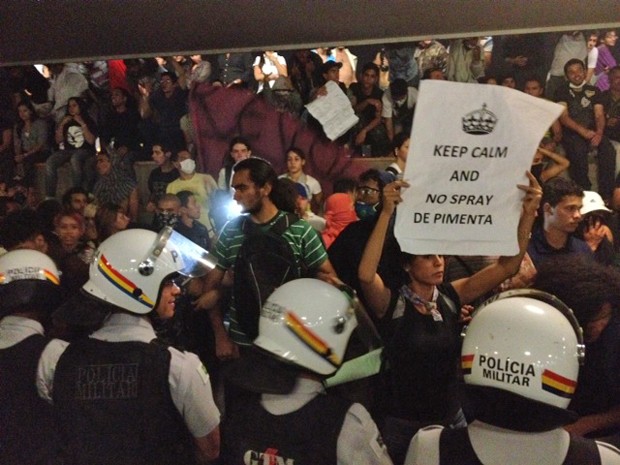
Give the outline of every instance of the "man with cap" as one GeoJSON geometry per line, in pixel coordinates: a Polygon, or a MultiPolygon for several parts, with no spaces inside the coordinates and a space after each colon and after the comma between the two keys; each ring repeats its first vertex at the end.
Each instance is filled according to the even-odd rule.
{"type": "Polygon", "coordinates": [[[227,412],[227,420],[223,434],[222,458],[227,465],[239,465],[253,463],[339,464],[392,464],[375,423],[362,405],[325,395],[322,380],[336,372],[341,365],[350,336],[357,327],[359,336],[368,335],[366,341],[372,341],[373,329],[352,291],[344,286],[340,288],[315,279],[304,278],[286,283],[274,291],[264,305],[260,315],[259,334],[249,355],[229,373],[231,381],[246,389],[259,393],[261,398],[246,398],[244,403],[227,412]]]}
{"type": "Polygon", "coordinates": [[[609,225],[609,218],[612,211],[605,204],[601,196],[597,192],[591,191],[584,191],[583,205],[580,211],[582,218],[576,233],[578,237],[583,239],[590,248],[596,261],[605,265],[612,265],[614,262],[614,256],[613,235],[609,225]]]}
{"type": "Polygon", "coordinates": [[[59,340],[50,341],[39,361],[37,385],[40,396],[53,404],[57,415],[65,464],[180,464],[205,463],[219,456],[219,413],[214,403],[208,373],[196,355],[180,351],[157,342],[150,318],[167,319],[174,315],[175,299],[180,293],[178,279],[201,276],[214,266],[206,251],[170,228],[165,228],[159,233],[139,229],[125,230],[110,237],[100,245],[90,266],[89,280],[82,288],[82,302],[62,306],[54,313],[54,318],[75,324],[92,318],[91,313],[99,313],[104,324],[88,337],[84,337],[70,344],[59,340]]]}
{"type": "Polygon", "coordinates": [[[50,340],[44,333],[44,326],[61,299],[60,274],[55,264],[47,255],[35,250],[13,250],[0,257],[0,458],[3,465],[52,464],[58,458],[59,444],[53,420],[51,407],[39,398],[35,384],[39,357],[50,340]]]}
{"type": "Polygon", "coordinates": [[[613,446],[572,435],[562,427],[572,422],[577,415],[566,410],[575,391],[579,369],[584,357],[584,348],[581,328],[571,310],[555,297],[540,291],[520,290],[507,292],[487,301],[474,314],[473,319],[466,329],[461,354],[461,364],[468,395],[473,407],[475,420],[466,428],[448,429],[438,426],[431,426],[421,429],[412,440],[405,463],[409,465],[461,464],[474,465],[490,464],[517,465],[585,464],[598,463],[603,465],[620,463],[620,451],[613,446]]]}

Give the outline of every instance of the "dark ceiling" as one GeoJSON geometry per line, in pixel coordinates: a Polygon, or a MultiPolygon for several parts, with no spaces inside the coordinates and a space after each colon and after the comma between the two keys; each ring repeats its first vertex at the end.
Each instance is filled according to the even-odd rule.
{"type": "Polygon", "coordinates": [[[620,5],[617,0],[434,0],[226,0],[1,0],[0,5],[0,64],[19,64],[64,61],[82,61],[98,58],[168,55],[192,52],[203,53],[243,50],[288,49],[322,45],[353,45],[407,41],[430,37],[439,38],[592,28],[620,25],[620,5]]]}

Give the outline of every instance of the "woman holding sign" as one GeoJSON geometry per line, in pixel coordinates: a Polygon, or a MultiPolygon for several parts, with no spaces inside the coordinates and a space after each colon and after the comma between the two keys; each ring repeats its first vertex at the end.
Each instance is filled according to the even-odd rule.
{"type": "Polygon", "coordinates": [[[382,413],[385,417],[378,420],[389,452],[395,464],[402,464],[411,438],[419,428],[432,424],[441,424],[454,427],[465,427],[466,423],[461,409],[457,390],[458,374],[456,369],[459,352],[459,324],[469,316],[460,312],[460,308],[493,289],[506,279],[517,272],[527,247],[531,230],[542,194],[542,189],[533,175],[528,172],[530,186],[516,186],[525,192],[522,215],[518,227],[519,254],[513,257],[504,257],[473,275],[447,284],[443,284],[444,270],[444,258],[440,255],[414,255],[402,253],[402,265],[411,282],[399,289],[389,289],[377,273],[377,269],[391,217],[398,203],[402,202],[401,189],[409,186],[407,182],[398,180],[385,186],[383,193],[383,206],[377,222],[365,248],[358,270],[361,287],[369,308],[379,319],[386,322],[387,334],[384,352],[385,368],[382,373],[384,383],[381,394],[383,398],[382,413]]]}

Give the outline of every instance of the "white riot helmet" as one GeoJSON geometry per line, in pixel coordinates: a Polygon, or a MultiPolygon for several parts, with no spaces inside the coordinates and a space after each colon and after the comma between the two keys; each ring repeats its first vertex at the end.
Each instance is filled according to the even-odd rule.
{"type": "Polygon", "coordinates": [[[51,312],[61,301],[60,272],[51,258],[41,252],[28,249],[22,249],[9,252],[0,257],[0,317],[20,309],[29,308],[48,308],[51,312]]]}
{"type": "Polygon", "coordinates": [[[341,289],[318,279],[302,278],[285,283],[274,291],[262,307],[259,322],[259,336],[253,341],[256,346],[281,360],[321,375],[329,375],[335,372],[341,365],[351,333],[359,324],[355,313],[363,312],[352,291],[348,289],[341,289]]]}
{"type": "Polygon", "coordinates": [[[213,268],[215,264],[208,252],[180,234],[167,227],[158,234],[144,229],[132,229],[119,232],[106,239],[98,248],[89,270],[89,281],[83,286],[83,290],[96,297],[133,313],[146,314],[155,308],[162,282],[171,275],[178,274],[187,277],[203,276],[208,270],[213,268]]]}
{"type": "Polygon", "coordinates": [[[476,310],[470,323],[464,330],[465,335],[462,348],[461,364],[466,384],[476,386],[495,388],[562,409],[566,409],[576,388],[579,366],[583,360],[585,352],[581,330],[571,310],[554,296],[540,291],[530,290],[515,290],[502,293],[486,302],[476,310]]]}

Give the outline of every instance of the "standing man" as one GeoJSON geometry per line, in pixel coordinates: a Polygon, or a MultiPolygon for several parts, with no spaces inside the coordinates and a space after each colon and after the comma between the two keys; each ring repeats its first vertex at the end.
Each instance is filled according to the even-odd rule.
{"type": "Polygon", "coordinates": [[[537,269],[548,258],[555,255],[578,254],[592,255],[591,250],[585,242],[577,238],[574,234],[581,220],[581,215],[580,211],[583,206],[584,193],[580,186],[571,181],[561,177],[555,177],[544,183],[541,204],[543,219],[541,224],[535,226],[528,247],[527,252],[537,269]]]}
{"type": "MultiPolygon", "coordinates": [[[[221,294],[225,287],[225,275],[232,274],[234,280],[240,278],[233,274],[238,253],[246,238],[248,227],[259,232],[267,232],[280,221],[286,220],[286,213],[277,209],[270,197],[275,185],[278,181],[276,173],[270,163],[262,159],[253,157],[241,161],[234,166],[232,184],[234,199],[241,207],[243,215],[228,222],[222,230],[214,247],[214,254],[217,260],[217,267],[207,275],[203,294],[196,303],[198,309],[208,309],[215,337],[217,358],[224,360],[239,357],[239,345],[248,347],[252,341],[240,326],[233,296],[228,313],[230,320],[230,336],[224,325],[224,320],[218,301],[221,294]]],[[[322,242],[312,227],[303,219],[288,224],[282,235],[288,244],[300,267],[322,278],[328,278],[335,275],[322,242]]]]}
{"type": "Polygon", "coordinates": [[[70,344],[59,340],[50,341],[39,361],[37,388],[41,397],[53,403],[57,413],[65,464],[204,464],[219,456],[219,413],[214,403],[208,373],[196,355],[179,351],[158,341],[150,319],[167,320],[174,315],[176,298],[180,293],[178,278],[203,276],[213,265],[207,252],[170,228],[164,228],[160,234],[140,229],[125,230],[110,237],[101,244],[90,266],[89,280],[82,288],[83,300],[60,307],[54,314],[55,320],[71,324],[98,319],[104,323],[89,336],[81,338],[70,344]]]}
{"type": "MultiPolygon", "coordinates": [[[[146,120],[150,120],[156,123],[158,140],[163,141],[172,147],[177,149],[185,145],[185,138],[180,127],[180,120],[187,112],[188,90],[179,84],[179,80],[185,81],[185,77],[183,74],[179,77],[173,72],[166,72],[160,74],[160,88],[151,93],[146,86],[139,84],[139,88],[141,96],[139,104],[139,109],[142,119],[146,120]]],[[[182,67],[178,67],[181,73],[182,67]]]]}
{"type": "Polygon", "coordinates": [[[588,174],[588,155],[591,149],[596,149],[598,154],[598,191],[606,202],[612,198],[614,186],[615,170],[615,152],[609,140],[604,134],[606,124],[604,110],[599,90],[585,82],[586,70],[584,63],[578,59],[571,59],[565,64],[564,69],[568,82],[558,89],[555,96],[555,100],[566,108],[560,117],[560,121],[565,129],[563,136],[563,144],[570,162],[569,172],[572,179],[585,190],[592,190],[588,174]]]}

